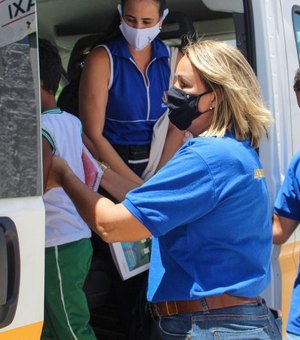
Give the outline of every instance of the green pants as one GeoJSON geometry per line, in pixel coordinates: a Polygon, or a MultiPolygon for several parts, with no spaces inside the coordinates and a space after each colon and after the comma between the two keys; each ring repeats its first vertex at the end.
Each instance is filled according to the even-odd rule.
{"type": "Polygon", "coordinates": [[[90,316],[86,297],[84,292],[83,287],[90,265],[92,254],[92,247],[89,239],[83,239],[78,241],[54,247],[46,248],[45,253],[45,305],[44,326],[42,334],[42,339],[70,340],[76,339],[81,340],[92,340],[96,338],[92,328],[88,325],[90,316]]]}

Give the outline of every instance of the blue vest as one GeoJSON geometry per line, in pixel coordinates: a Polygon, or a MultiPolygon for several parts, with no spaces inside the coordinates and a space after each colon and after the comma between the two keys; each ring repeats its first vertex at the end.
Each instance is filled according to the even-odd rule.
{"type": "Polygon", "coordinates": [[[129,51],[127,43],[122,34],[105,45],[110,52],[113,65],[112,70],[112,80],[107,103],[105,124],[103,134],[108,139],[111,144],[120,145],[143,145],[150,144],[152,136],[153,127],[158,118],[166,111],[166,106],[162,100],[164,93],[169,87],[170,70],[169,61],[169,51],[165,44],[156,38],[152,43],[152,57],[146,72],[147,82],[142,74],[137,67],[129,51]]]}

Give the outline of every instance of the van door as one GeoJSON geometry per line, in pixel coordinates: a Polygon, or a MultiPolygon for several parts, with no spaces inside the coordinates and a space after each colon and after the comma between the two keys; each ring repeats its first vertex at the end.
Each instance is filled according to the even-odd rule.
{"type": "Polygon", "coordinates": [[[300,110],[297,104],[295,94],[293,90],[294,77],[297,69],[299,68],[300,60],[300,2],[295,0],[281,0],[281,4],[282,16],[285,20],[283,20],[284,32],[285,39],[286,45],[286,54],[289,61],[287,64],[288,78],[288,84],[290,91],[290,98],[289,105],[291,109],[291,119],[292,141],[292,149],[294,154],[300,150],[300,136],[299,132],[300,122],[300,110]]]}
{"type": "MultiPolygon", "coordinates": [[[[291,147],[292,153],[288,155],[288,159],[286,165],[284,162],[282,169],[281,178],[285,175],[286,170],[292,156],[300,151],[300,136],[299,132],[300,122],[300,111],[293,88],[295,72],[299,68],[300,60],[300,2],[295,0],[281,0],[281,8],[285,46],[284,51],[288,61],[286,70],[287,78],[286,89],[288,96],[284,102],[281,121],[286,120],[290,126],[289,131],[291,142],[291,147]]],[[[285,330],[290,306],[291,296],[298,269],[300,246],[300,230],[299,226],[286,243],[282,246],[279,258],[280,262],[282,282],[282,290],[281,288],[282,298],[283,324],[285,330]]]]}
{"type": "Polygon", "coordinates": [[[0,339],[14,339],[31,340],[40,338],[43,320],[44,254],[44,208],[42,200],[41,165],[40,120],[38,96],[37,54],[35,28],[35,7],[30,0],[17,3],[10,1],[1,1],[0,22],[0,91],[1,95],[0,100],[0,339]]]}
{"type": "MultiPolygon", "coordinates": [[[[269,132],[269,138],[261,141],[260,154],[265,170],[269,188],[271,201],[274,201],[290,161],[294,153],[300,149],[300,141],[298,132],[300,113],[293,89],[293,77],[299,65],[298,55],[293,27],[293,18],[292,14],[294,5],[300,1],[294,0],[271,1],[251,0],[253,12],[253,19],[255,34],[255,38],[257,69],[257,74],[262,90],[265,101],[273,114],[275,122],[269,132]]],[[[272,261],[272,282],[269,293],[274,302],[269,305],[282,309],[283,319],[283,333],[284,335],[289,309],[291,293],[297,270],[298,257],[294,255],[299,249],[299,231],[292,236],[288,242],[281,247],[274,246],[272,261]]]]}

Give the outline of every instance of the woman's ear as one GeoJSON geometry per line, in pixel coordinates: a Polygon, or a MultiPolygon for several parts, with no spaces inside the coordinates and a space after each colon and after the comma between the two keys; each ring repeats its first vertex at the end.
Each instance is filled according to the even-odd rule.
{"type": "Polygon", "coordinates": [[[222,92],[221,88],[217,87],[218,88],[214,88],[213,95],[214,93],[213,99],[214,100],[212,100],[214,104],[218,103],[219,105],[223,100],[223,90],[222,92]]]}
{"type": "Polygon", "coordinates": [[[214,88],[212,95],[212,97],[210,105],[210,109],[213,110],[218,110],[223,100],[223,93],[222,89],[218,88],[214,88]]]}

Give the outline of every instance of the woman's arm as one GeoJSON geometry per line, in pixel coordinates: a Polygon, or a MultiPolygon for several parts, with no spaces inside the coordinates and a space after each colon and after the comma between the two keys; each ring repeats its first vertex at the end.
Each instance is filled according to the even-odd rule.
{"type": "Polygon", "coordinates": [[[282,244],[288,240],[288,239],[295,230],[299,224],[299,221],[294,220],[290,219],[274,214],[273,215],[273,243],[276,244],[282,244]]]}
{"type": "Polygon", "coordinates": [[[79,108],[80,116],[84,129],[84,131],[94,144],[99,156],[99,160],[104,161],[110,165],[112,169],[124,177],[136,182],[143,183],[138,176],[126,165],[122,159],[103,135],[103,131],[105,120],[105,114],[108,98],[108,89],[110,77],[110,65],[109,58],[105,49],[103,48],[95,48],[89,55],[86,60],[84,68],[81,77],[79,92],[79,108]]]}
{"type": "MultiPolygon", "coordinates": [[[[152,236],[147,228],[137,219],[121,204],[115,204],[110,200],[91,190],[83,183],[79,179],[72,171],[64,160],[57,157],[53,157],[51,171],[48,176],[47,189],[50,189],[54,187],[61,186],[70,198],[75,206],[80,215],[85,221],[104,241],[108,243],[122,241],[136,241],[152,236]]],[[[110,177],[108,170],[104,172],[104,176],[110,177]]],[[[109,178],[105,179],[109,182],[109,178]]]]}
{"type": "Polygon", "coordinates": [[[83,143],[87,148],[92,155],[97,161],[99,158],[98,152],[90,138],[89,139],[85,133],[82,133],[82,139],[83,143]]]}
{"type": "MultiPolygon", "coordinates": [[[[124,178],[105,165],[101,180],[101,187],[114,197],[119,202],[123,200],[128,192],[134,188],[138,187],[141,183],[134,182],[124,178]]],[[[84,134],[82,136],[83,142],[90,152],[95,159],[98,159],[97,152],[93,144],[89,138],[84,134]]],[[[89,162],[85,160],[85,157],[83,157],[83,162],[84,168],[89,166],[89,162]]],[[[50,170],[51,163],[49,167],[50,170]]],[[[103,162],[102,165],[103,168],[103,162]]],[[[101,162],[100,165],[101,167],[101,162]]]]}
{"type": "Polygon", "coordinates": [[[141,185],[140,184],[140,183],[135,182],[125,179],[111,169],[108,169],[104,171],[101,181],[101,187],[105,190],[111,195],[119,202],[123,201],[124,200],[127,193],[131,190],[141,185]]]}

